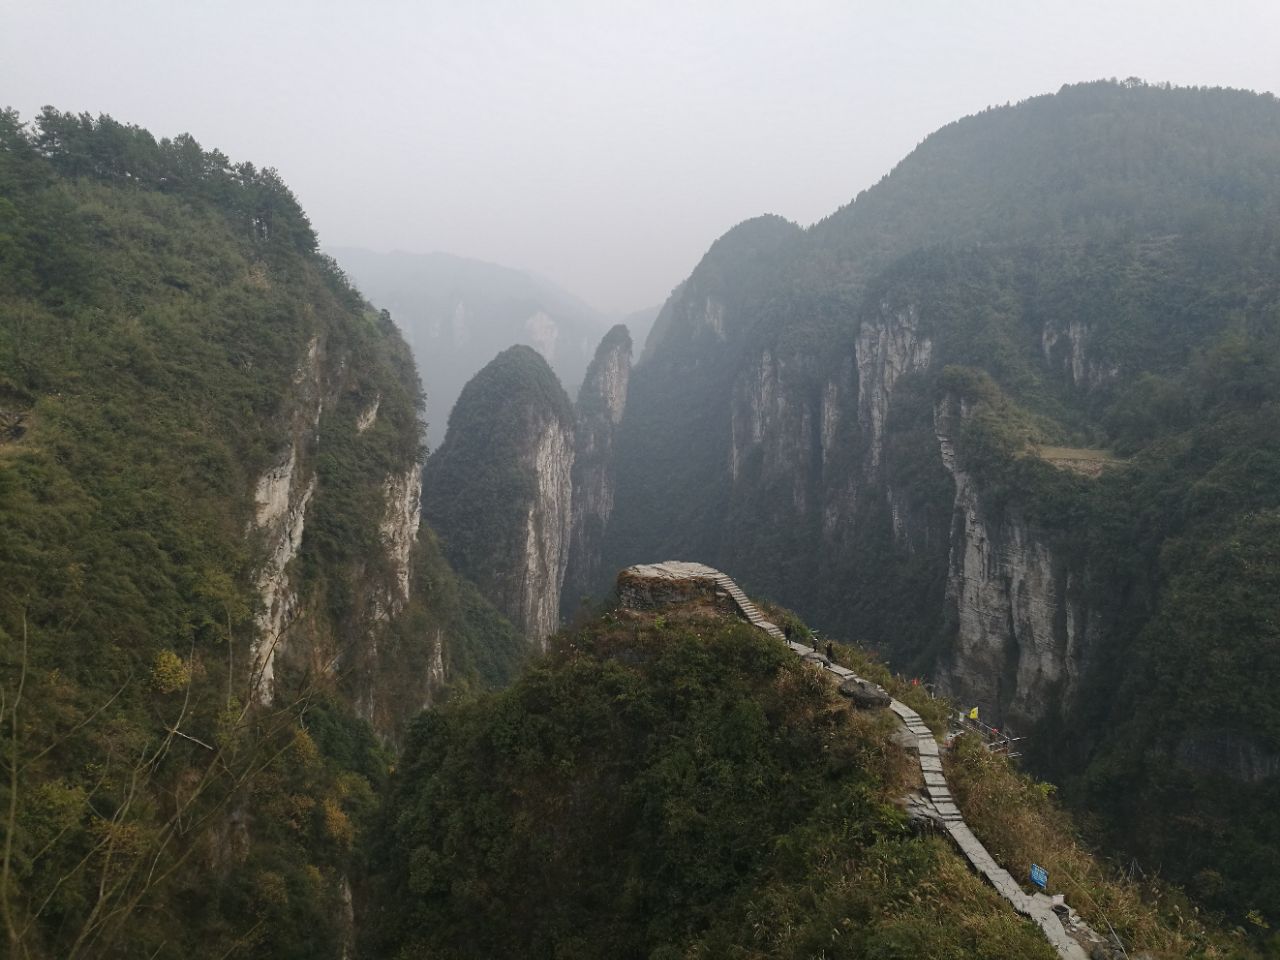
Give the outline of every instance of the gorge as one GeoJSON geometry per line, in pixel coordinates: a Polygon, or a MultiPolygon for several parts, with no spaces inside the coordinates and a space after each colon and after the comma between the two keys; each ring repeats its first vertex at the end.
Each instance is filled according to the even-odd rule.
{"type": "Polygon", "coordinates": [[[731,574],[776,624],[815,644],[810,627],[911,710],[916,747],[943,751],[959,803],[1020,875],[1042,842],[1121,918],[1122,933],[1169,955],[1223,956],[1217,924],[1246,957],[1266,949],[1280,899],[1280,560],[1280,106],[1272,95],[1124,82],[1085,83],[947,124],[849,204],[807,229],[771,214],[741,222],[715,241],[663,306],[642,346],[619,324],[592,350],[571,317],[573,400],[541,347],[507,345],[460,389],[441,443],[427,453],[422,381],[395,319],[323,254],[302,207],[276,172],[112,120],[47,110],[28,126],[0,112],[0,617],[5,827],[0,916],[15,957],[338,957],[534,955],[811,956],[838,937],[852,955],[1041,956],[1047,946],[900,806],[907,763],[892,720],[850,711],[771,635],[757,636],[713,590],[668,613],[617,603],[618,571],[683,556],[731,574]],[[1025,775],[961,738],[924,685],[1021,739],[1025,775]],[[1116,883],[1079,837],[1190,894],[1116,883]]]}

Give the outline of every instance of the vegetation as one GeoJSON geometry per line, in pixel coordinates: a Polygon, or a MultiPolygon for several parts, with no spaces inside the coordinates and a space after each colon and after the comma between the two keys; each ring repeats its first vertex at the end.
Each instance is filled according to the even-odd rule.
{"type": "Polygon", "coordinates": [[[697,608],[644,618],[617,611],[556,639],[548,656],[532,664],[509,691],[427,713],[416,723],[395,779],[375,864],[381,876],[368,950],[384,956],[486,957],[507,953],[529,957],[839,957],[910,956],[961,957],[1053,956],[1043,938],[970,873],[942,841],[912,836],[893,800],[903,792],[912,766],[888,741],[889,718],[852,713],[825,680],[757,630],[697,608]]]}
{"type": "Polygon", "coordinates": [[[1145,874],[1130,861],[1127,871],[1108,865],[1087,853],[1069,814],[1056,802],[1054,787],[1017,771],[1010,759],[988,751],[978,737],[958,736],[946,764],[947,780],[971,828],[997,860],[1016,877],[1027,877],[1033,863],[1044,867],[1049,875],[1049,893],[1062,893],[1096,930],[1118,936],[1128,951],[1161,957],[1213,956],[1254,956],[1246,930],[1221,933],[1221,917],[1210,918],[1179,889],[1165,884],[1158,876],[1145,874]]]}
{"type": "MultiPolygon", "coordinates": [[[[1128,81],[1086,84],[958,121],[928,138],[879,184],[809,231],[788,231],[766,251],[745,247],[728,266],[708,256],[663,311],[669,327],[637,369],[618,443],[618,491],[605,557],[614,565],[654,556],[698,557],[803,611],[821,626],[876,646],[902,671],[926,674],[949,656],[957,625],[946,598],[956,488],[939,455],[938,416],[951,410],[958,463],[976,485],[989,530],[1018,529],[1048,550],[1087,599],[1093,643],[1077,698],[1053,701],[1030,740],[1034,768],[1053,777],[1096,832],[1248,927],[1250,914],[1278,924],[1280,842],[1270,813],[1279,796],[1280,728],[1276,722],[1277,562],[1271,535],[1280,501],[1276,384],[1280,382],[1280,105],[1273,96],[1226,90],[1172,89],[1128,81]],[[858,336],[883,331],[929,345],[929,362],[895,380],[874,467],[865,369],[856,368],[858,336]],[[1036,450],[1108,450],[1113,466],[1064,471],[1036,450]],[[723,305],[725,338],[699,335],[708,298],[723,305]],[[767,377],[767,409],[757,411],[750,393],[767,377]]],[[[725,235],[724,251],[734,252],[738,234],[754,221],[725,235]]]]}
{"type": "MultiPolygon", "coordinates": [[[[531,957],[1053,957],[1044,937],[970,871],[948,840],[911,831],[897,802],[919,780],[918,766],[892,739],[898,723],[889,713],[852,711],[821,673],[802,663],[780,643],[705,604],[695,602],[648,613],[614,609],[554,638],[550,651],[505,691],[422,715],[392,784],[374,861],[380,876],[366,950],[372,956],[484,957],[507,953],[531,957]]],[[[1219,935],[1173,892],[1122,880],[1079,848],[1047,790],[964,738],[948,770],[975,825],[1002,861],[1021,874],[1030,850],[1050,865],[1056,884],[1072,873],[1071,900],[1102,930],[1109,917],[1130,949],[1155,957],[1252,957],[1242,938],[1219,935]]],[[[945,730],[948,706],[889,673],[864,651],[840,644],[835,658],[887,681],[945,730]]],[[[793,615],[775,608],[770,613],[804,639],[809,630],[793,615]]]]}
{"type": "Polygon", "coordinates": [[[537,478],[528,457],[546,425],[556,422],[572,438],[575,418],[570,401],[546,361],[529,346],[515,346],[501,352],[465,386],[451,414],[446,442],[430,459],[427,468],[428,491],[423,503],[426,517],[443,539],[446,558],[459,572],[493,594],[503,571],[524,554],[528,511],[538,495],[537,478]]]}
{"type": "MultiPolygon", "coordinates": [[[[332,263],[316,253],[316,239],[296,200],[274,172],[234,163],[185,136],[158,142],[139,127],[46,109],[31,127],[0,111],[0,832],[0,913],[7,954],[16,957],[319,957],[340,955],[347,932],[343,903],[361,871],[360,839],[390,759],[351,703],[373,668],[359,660],[358,600],[388,575],[378,532],[386,476],[409,469],[420,455],[419,388],[410,358],[387,316],[371,311],[332,263]],[[256,707],[247,670],[259,602],[255,579],[264,547],[253,529],[255,481],[294,443],[294,423],[322,406],[316,441],[299,455],[318,480],[299,557],[291,569],[300,612],[286,637],[298,655],[281,674],[275,704],[256,707]],[[315,344],[319,386],[298,374],[315,344]],[[340,663],[336,675],[311,667],[326,648],[340,663]],[[358,432],[355,418],[378,398],[377,421],[358,432]]],[[[458,642],[449,652],[463,685],[505,676],[512,629],[447,568],[428,536],[415,554],[416,601],[386,627],[383,652],[425,677],[432,639],[446,629],[458,642]]],[[[422,704],[422,687],[387,685],[388,722],[422,704]]]]}

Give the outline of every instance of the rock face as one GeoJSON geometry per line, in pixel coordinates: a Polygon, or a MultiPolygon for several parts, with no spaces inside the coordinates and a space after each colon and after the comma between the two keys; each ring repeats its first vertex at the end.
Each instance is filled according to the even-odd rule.
{"type": "Polygon", "coordinates": [[[899,306],[884,300],[874,315],[861,323],[855,349],[855,355],[858,372],[858,417],[868,443],[866,470],[873,471],[879,467],[883,456],[885,428],[891,398],[897,381],[905,374],[928,369],[933,349],[932,339],[920,333],[916,305],[909,301],[899,306]]]}
{"type": "Polygon", "coordinates": [[[522,467],[536,478],[535,495],[527,507],[523,561],[508,579],[508,590],[497,599],[500,606],[521,627],[530,642],[541,646],[558,625],[560,591],[568,559],[571,526],[573,434],[562,419],[548,419],[539,432],[531,455],[522,459],[522,467]]]}
{"type": "Polygon", "coordinates": [[[1088,652],[1098,643],[1097,619],[1076,586],[1080,579],[1056,553],[1050,540],[1024,521],[985,507],[977,485],[956,453],[956,438],[965,425],[966,401],[950,395],[937,405],[935,420],[940,456],[956,485],[945,598],[955,637],[949,652],[938,664],[937,675],[944,691],[964,703],[976,705],[1003,724],[1011,720],[1024,729],[1044,715],[1056,697],[1075,696],[1088,652]]]}
{"type": "Polygon", "coordinates": [[[632,341],[626,326],[616,325],[603,339],[588,370],[577,399],[572,494],[571,544],[562,593],[562,612],[566,617],[571,615],[580,598],[587,595],[600,580],[602,539],[613,509],[615,480],[614,439],[625,410],[631,366],[632,341]]]}
{"type": "MultiPolygon", "coordinates": [[[[604,535],[607,563],[619,567],[638,555],[693,553],[763,586],[828,628],[881,637],[886,652],[939,681],[944,691],[982,709],[994,722],[1027,728],[1075,694],[1101,636],[1100,619],[1086,600],[1086,571],[1069,567],[1053,538],[1004,505],[992,504],[963,460],[964,406],[957,394],[938,401],[936,385],[950,356],[959,350],[918,279],[888,281],[869,291],[852,314],[821,327],[822,302],[794,309],[805,324],[796,331],[772,319],[769,307],[721,286],[726,276],[766,273],[756,262],[763,242],[746,243],[736,234],[775,227],[747,223],[730,232],[669,300],[632,380],[631,398],[615,441],[615,457],[627,465],[617,478],[618,508],[604,535]],[[649,539],[642,516],[671,516],[665,538],[649,539]],[[721,245],[745,256],[737,265],[708,263],[721,245]],[[889,593],[904,599],[905,610],[885,605],[889,593]]],[[[1086,369],[1110,368],[1077,331],[1072,342],[1086,369]]],[[[1073,367],[1051,343],[1045,360],[1075,388],[1073,367]]],[[[1100,382],[1085,376],[1080,390],[1100,382]]]]}
{"type": "Polygon", "coordinates": [[[416,540],[421,520],[422,466],[415,462],[402,473],[390,475],[383,484],[386,512],[379,529],[390,566],[394,574],[393,587],[387,599],[386,614],[393,615],[399,612],[410,599],[412,551],[416,540]]]}
{"type": "MultiPolygon", "coordinates": [[[[323,328],[305,344],[274,417],[281,450],[255,480],[246,532],[257,554],[253,577],[259,595],[248,659],[253,697],[262,705],[297,695],[305,687],[336,695],[388,740],[396,740],[408,719],[433,702],[450,683],[464,675],[473,680],[484,662],[491,679],[499,678],[515,659],[513,630],[472,587],[461,585],[438,552],[436,539],[422,535],[423,453],[417,403],[419,385],[407,349],[385,313],[362,332],[368,342],[356,344],[323,328]],[[477,658],[476,645],[491,647],[477,658]]],[[[529,454],[542,464],[563,462],[567,439],[551,430],[529,454]]],[[[541,555],[545,538],[540,529],[531,535],[534,566],[555,567],[557,559],[541,555]]],[[[566,499],[567,476],[551,484],[544,497],[566,499]]],[[[531,594],[530,607],[546,602],[531,594]]]]}
{"type": "Polygon", "coordinates": [[[289,570],[303,540],[308,507],[315,492],[316,482],[310,461],[318,439],[318,426],[327,401],[333,402],[334,385],[330,382],[320,337],[311,338],[283,404],[289,439],[283,458],[259,478],[254,491],[254,526],[265,542],[265,559],[256,576],[261,605],[256,619],[257,633],[251,642],[252,688],[260,703],[269,703],[274,696],[276,659],[286,652],[299,598],[289,570]]]}
{"type": "Polygon", "coordinates": [[[517,627],[531,645],[539,646],[558,625],[561,589],[569,556],[574,452],[574,415],[567,397],[545,360],[529,347],[517,346],[502,352],[467,384],[454,408],[445,442],[427,461],[424,505],[427,518],[443,539],[446,555],[455,568],[470,578],[517,627]]]}
{"type": "MultiPolygon", "coordinates": [[[[965,419],[964,401],[955,395],[935,402],[917,386],[940,375],[933,324],[911,296],[885,291],[867,302],[845,358],[743,342],[733,353],[722,473],[716,481],[729,508],[721,529],[700,546],[703,553],[754,581],[771,584],[783,600],[813,611],[835,629],[867,628],[860,609],[874,605],[829,573],[845,569],[869,591],[892,585],[904,593],[898,570],[912,569],[918,598],[907,618],[873,621],[876,629],[892,628],[887,648],[907,657],[928,644],[936,653],[915,668],[936,678],[947,693],[980,708],[996,722],[1028,729],[1063,699],[1073,697],[1100,637],[1100,619],[1086,601],[1084,571],[1072,569],[1056,552],[1055,542],[1015,512],[988,504],[959,451],[965,419]],[[901,628],[914,619],[917,641],[901,628]]],[[[673,454],[649,451],[646,458],[659,462],[673,454]]],[[[664,495],[672,499],[688,495],[669,488],[664,495]]],[[[729,317],[727,330],[741,327],[729,317]]]]}
{"type": "MultiPolygon", "coordinates": [[[[357,361],[344,349],[331,350],[327,334],[319,333],[309,341],[276,415],[285,439],[284,449],[255,482],[248,534],[262,552],[255,577],[260,601],[250,648],[251,684],[255,698],[265,705],[277,698],[277,674],[282,665],[316,683],[341,686],[357,711],[390,737],[447,682],[447,670],[418,672],[407,685],[387,672],[385,639],[414,599],[413,574],[421,514],[422,471],[413,399],[418,387],[410,369],[405,381],[386,380],[391,396],[363,391],[368,377],[393,378],[391,361],[384,367],[357,361]],[[350,551],[343,558],[322,556],[315,547],[305,575],[299,558],[309,549],[308,532],[317,509],[328,524],[345,503],[365,497],[377,532],[367,550],[350,551]],[[334,581],[344,581],[354,598],[338,616],[326,595],[334,581]],[[341,455],[352,459],[352,470],[333,472],[326,483],[318,466],[318,458],[341,455]],[[381,469],[368,470],[361,443],[392,451],[381,469]]],[[[388,325],[380,348],[392,352],[406,349],[388,325]]],[[[448,639],[437,635],[434,656],[443,662],[448,639]]]]}

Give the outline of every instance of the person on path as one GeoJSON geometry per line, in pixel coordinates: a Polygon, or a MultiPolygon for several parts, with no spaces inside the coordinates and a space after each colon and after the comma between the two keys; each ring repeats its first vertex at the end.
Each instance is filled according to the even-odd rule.
{"type": "Polygon", "coordinates": [[[826,653],[828,661],[831,661],[833,656],[833,644],[829,639],[826,644],[826,653]]]}
{"type": "Polygon", "coordinates": [[[793,631],[790,623],[787,623],[784,627],[784,636],[789,647],[792,643],[792,635],[793,631]]]}

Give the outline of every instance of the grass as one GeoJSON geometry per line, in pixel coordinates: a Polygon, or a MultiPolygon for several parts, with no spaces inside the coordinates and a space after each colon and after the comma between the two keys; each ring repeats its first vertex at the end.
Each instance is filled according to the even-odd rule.
{"type": "Polygon", "coordinates": [[[1101,934],[1113,928],[1132,957],[1138,953],[1155,958],[1193,957],[1218,958],[1255,956],[1244,942],[1211,931],[1182,893],[1146,878],[1141,886],[1124,878],[1106,862],[1089,853],[1077,835],[1072,821],[1054,800],[1052,785],[1037,781],[1016,769],[1009,759],[989,753],[974,736],[960,736],[944,760],[948,783],[971,829],[998,862],[1017,878],[1027,878],[1032,862],[1047,868],[1051,893],[1060,893],[1101,934]]]}
{"type": "MultiPolygon", "coordinates": [[[[1123,877],[1113,866],[1089,852],[1078,836],[1072,820],[1054,799],[1054,788],[1019,771],[1008,758],[988,752],[976,736],[958,736],[952,751],[944,751],[948,783],[971,828],[996,860],[1018,878],[1027,878],[1032,862],[1045,867],[1050,875],[1050,893],[1064,893],[1068,902],[1102,935],[1113,929],[1132,956],[1139,954],[1157,960],[1181,957],[1228,958],[1258,956],[1242,934],[1224,934],[1209,927],[1182,892],[1147,876],[1141,885],[1123,877]]],[[[854,644],[832,643],[833,661],[884,687],[896,699],[916,710],[937,736],[947,732],[954,705],[895,674],[872,654],[854,644]]],[[[813,635],[792,611],[767,602],[758,604],[775,623],[791,625],[796,638],[811,642],[813,635]]],[[[897,724],[886,710],[870,714],[886,721],[884,732],[887,737],[897,724]]],[[[1104,451],[1067,451],[1091,453],[1108,462],[1116,462],[1104,451]]]]}
{"type": "Polygon", "coordinates": [[[1107,450],[1096,448],[1076,448],[1042,445],[1033,447],[1036,456],[1055,467],[1092,478],[1100,476],[1105,469],[1119,465],[1125,462],[1107,450]]]}

